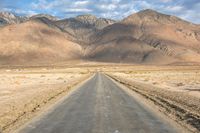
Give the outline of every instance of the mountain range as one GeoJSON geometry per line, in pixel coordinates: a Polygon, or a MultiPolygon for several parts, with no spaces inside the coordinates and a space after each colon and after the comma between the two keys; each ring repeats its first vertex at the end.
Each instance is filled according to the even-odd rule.
{"type": "Polygon", "coordinates": [[[82,15],[72,18],[62,19],[46,14],[40,14],[28,17],[17,16],[11,13],[5,12],[0,12],[0,65],[28,65],[51,64],[64,62],[81,61],[81,62],[88,61],[102,62],[121,63],[166,65],[167,64],[200,64],[200,25],[191,23],[174,16],[163,14],[150,9],[147,9],[131,15],[119,21],[103,18],[98,18],[92,15],[82,15]]]}

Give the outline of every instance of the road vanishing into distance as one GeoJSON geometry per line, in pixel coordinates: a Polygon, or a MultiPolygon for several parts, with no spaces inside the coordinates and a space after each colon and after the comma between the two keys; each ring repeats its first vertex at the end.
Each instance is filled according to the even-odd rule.
{"type": "Polygon", "coordinates": [[[164,121],[157,116],[156,113],[153,113],[146,108],[141,104],[132,96],[131,96],[125,91],[121,88],[113,81],[109,78],[103,74],[97,73],[95,75],[76,90],[54,108],[46,114],[39,118],[39,119],[28,124],[18,132],[21,133],[173,133],[180,132],[173,126],[171,126],[168,122],[164,121]]]}

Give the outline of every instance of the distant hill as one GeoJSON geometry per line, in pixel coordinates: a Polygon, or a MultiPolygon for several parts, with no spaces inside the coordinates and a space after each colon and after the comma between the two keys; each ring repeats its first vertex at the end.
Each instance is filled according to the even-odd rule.
{"type": "Polygon", "coordinates": [[[15,14],[8,12],[0,12],[0,26],[4,26],[10,24],[14,24],[23,22],[28,19],[26,18],[28,17],[16,16],[15,14]]]}
{"type": "Polygon", "coordinates": [[[79,44],[88,44],[90,41],[90,36],[94,34],[98,31],[114,23],[115,23],[115,21],[110,19],[100,18],[98,18],[92,15],[81,15],[74,18],[71,18],[57,21],[56,24],[57,25],[63,29],[65,31],[69,33],[75,37],[79,44]]]}
{"type": "Polygon", "coordinates": [[[52,21],[57,21],[59,19],[57,17],[46,14],[36,14],[38,15],[34,15],[28,18],[31,19],[42,18],[46,18],[52,21]]]}
{"type": "Polygon", "coordinates": [[[51,64],[57,62],[69,61],[74,60],[80,60],[81,58],[81,47],[77,44],[68,40],[69,37],[64,34],[58,29],[50,27],[45,23],[41,21],[31,20],[20,24],[16,24],[7,26],[0,29],[0,64],[3,65],[27,65],[51,64]]]}
{"type": "Polygon", "coordinates": [[[0,64],[26,64],[30,63],[34,64],[41,63],[46,64],[67,61],[77,60],[124,63],[145,64],[200,64],[200,26],[186,21],[174,16],[163,14],[153,10],[147,9],[131,15],[120,21],[115,21],[110,19],[98,18],[92,15],[83,15],[73,18],[69,18],[60,20],[50,15],[41,14],[30,17],[21,17],[8,13],[0,13],[0,64]]]}
{"type": "Polygon", "coordinates": [[[122,62],[126,62],[130,63],[132,62],[141,63],[164,64],[168,64],[174,62],[200,62],[200,26],[187,22],[176,17],[159,13],[153,10],[147,9],[131,15],[124,19],[122,21],[106,27],[92,36],[93,40],[93,48],[88,47],[89,51],[87,56],[94,60],[122,62]]]}

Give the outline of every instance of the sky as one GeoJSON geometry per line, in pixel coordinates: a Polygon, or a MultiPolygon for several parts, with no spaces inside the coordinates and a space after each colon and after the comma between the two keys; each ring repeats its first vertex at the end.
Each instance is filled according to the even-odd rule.
{"type": "Polygon", "coordinates": [[[42,13],[50,14],[57,17],[62,18],[66,18],[73,17],[78,15],[87,14],[92,14],[98,17],[110,18],[112,19],[119,20],[124,18],[133,13],[146,9],[153,9],[158,11],[164,13],[177,16],[188,21],[195,23],[200,24],[200,0],[0,0],[0,11],[7,11],[16,13],[18,15],[32,15],[42,13]]]}

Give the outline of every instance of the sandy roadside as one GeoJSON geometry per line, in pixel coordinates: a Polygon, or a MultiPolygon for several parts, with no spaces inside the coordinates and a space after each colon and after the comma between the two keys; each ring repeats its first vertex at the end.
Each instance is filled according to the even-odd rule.
{"type": "Polygon", "coordinates": [[[191,131],[197,133],[200,131],[200,104],[200,99],[198,98],[183,92],[176,92],[160,88],[147,84],[143,84],[139,82],[135,82],[125,77],[119,76],[120,75],[117,76],[113,74],[109,74],[110,77],[119,82],[123,84],[132,90],[143,96],[145,98],[154,103],[160,110],[162,112],[166,115],[191,131]]]}
{"type": "Polygon", "coordinates": [[[0,124],[1,132],[7,133],[12,130],[17,128],[35,116],[47,107],[54,103],[71,91],[74,86],[80,83],[85,80],[91,76],[91,74],[86,72],[85,73],[81,72],[70,72],[39,73],[25,72],[27,73],[3,73],[0,77],[1,80],[0,85],[0,104],[1,108],[0,115],[0,124]]]}

